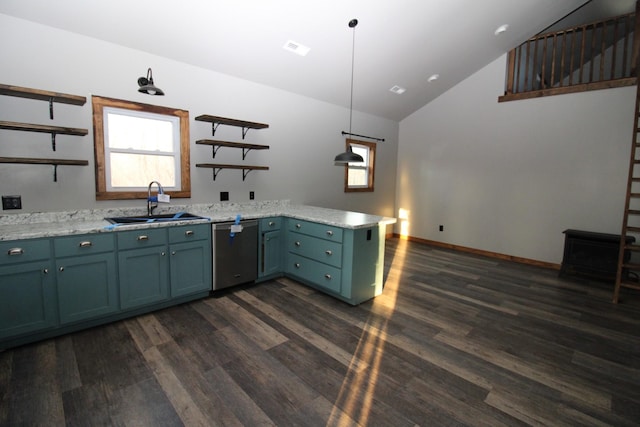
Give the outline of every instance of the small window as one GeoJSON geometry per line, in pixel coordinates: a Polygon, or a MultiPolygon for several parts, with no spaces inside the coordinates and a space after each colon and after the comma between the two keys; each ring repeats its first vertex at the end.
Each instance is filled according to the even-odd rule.
{"type": "Polygon", "coordinates": [[[345,165],[345,192],[374,192],[374,182],[375,160],[376,145],[373,143],[348,139],[346,140],[347,151],[350,145],[353,152],[363,157],[364,162],[351,162],[345,165]]]}
{"type": "Polygon", "coordinates": [[[96,200],[145,198],[147,194],[147,186],[152,181],[160,181],[166,193],[174,197],[190,197],[190,185],[188,115],[187,111],[98,97],[92,98],[94,113],[94,131],[96,166],[96,200]]]}

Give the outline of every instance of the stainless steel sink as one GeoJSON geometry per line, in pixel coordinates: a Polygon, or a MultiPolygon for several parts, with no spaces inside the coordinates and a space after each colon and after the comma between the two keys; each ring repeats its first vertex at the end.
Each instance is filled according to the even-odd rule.
{"type": "Polygon", "coordinates": [[[192,220],[207,219],[207,218],[184,212],[168,214],[163,214],[148,216],[142,215],[138,216],[118,217],[109,217],[104,219],[113,224],[123,225],[130,224],[138,224],[160,222],[166,222],[192,220]]]}

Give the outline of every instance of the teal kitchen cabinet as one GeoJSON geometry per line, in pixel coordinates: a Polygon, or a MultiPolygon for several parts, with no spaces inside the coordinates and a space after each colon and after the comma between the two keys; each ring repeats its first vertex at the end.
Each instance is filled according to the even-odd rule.
{"type": "Polygon", "coordinates": [[[353,229],[288,218],[287,222],[286,245],[286,255],[287,259],[285,271],[287,275],[349,303],[355,305],[379,295],[383,291],[384,224],[363,228],[353,229]]]}
{"type": "Polygon", "coordinates": [[[126,310],[164,301],[169,299],[169,273],[168,240],[166,228],[151,228],[145,229],[117,232],[118,252],[118,264],[120,299],[120,308],[126,310]]]}
{"type": "Polygon", "coordinates": [[[170,276],[170,294],[172,298],[210,290],[212,286],[211,224],[195,224],[169,228],[170,276]]]}
{"type": "Polygon", "coordinates": [[[35,239],[29,240],[0,242],[0,340],[6,339],[38,331],[55,327],[57,323],[57,304],[54,277],[50,239],[35,239]]]}
{"type": "Polygon", "coordinates": [[[66,237],[58,237],[53,240],[54,247],[59,319],[62,325],[107,315],[119,311],[117,273],[115,252],[115,240],[113,234],[108,233],[77,235],[66,237]]]}
{"type": "Polygon", "coordinates": [[[259,280],[264,280],[282,275],[283,271],[284,249],[284,240],[283,225],[284,219],[281,217],[268,217],[260,220],[259,225],[259,249],[260,247],[259,257],[258,276],[259,280]]]}

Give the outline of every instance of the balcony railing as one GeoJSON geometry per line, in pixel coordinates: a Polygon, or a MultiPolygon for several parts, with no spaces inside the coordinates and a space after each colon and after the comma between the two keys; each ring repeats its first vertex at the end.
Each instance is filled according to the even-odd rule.
{"type": "Polygon", "coordinates": [[[637,84],[637,65],[640,32],[635,31],[637,24],[637,12],[624,15],[560,31],[535,36],[509,52],[506,87],[504,96],[499,97],[499,101],[505,101],[599,89],[633,85],[637,84]]]}

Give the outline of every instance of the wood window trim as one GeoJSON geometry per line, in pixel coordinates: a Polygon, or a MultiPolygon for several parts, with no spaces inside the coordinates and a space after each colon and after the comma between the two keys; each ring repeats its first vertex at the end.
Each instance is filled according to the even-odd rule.
{"type": "Polygon", "coordinates": [[[189,111],[165,107],[97,96],[92,96],[94,143],[96,192],[96,200],[146,199],[148,195],[147,191],[107,191],[107,182],[105,162],[104,119],[103,115],[104,107],[108,107],[147,112],[178,117],[180,122],[180,148],[181,186],[179,191],[166,191],[172,198],[191,198],[190,168],[189,111]]]}
{"type": "Polygon", "coordinates": [[[376,153],[376,145],[375,143],[351,139],[346,139],[346,150],[348,150],[351,144],[359,145],[368,147],[369,151],[369,163],[367,180],[368,186],[364,187],[353,188],[348,186],[349,165],[345,163],[344,170],[344,192],[348,193],[357,192],[374,192],[375,161],[376,153]]]}

